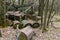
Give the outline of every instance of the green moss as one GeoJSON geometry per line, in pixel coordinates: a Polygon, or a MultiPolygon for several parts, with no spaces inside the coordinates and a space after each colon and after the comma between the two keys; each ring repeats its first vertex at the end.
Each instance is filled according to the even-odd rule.
{"type": "Polygon", "coordinates": [[[26,40],[26,38],[24,34],[20,34],[18,38],[18,40],[26,40]]]}
{"type": "Polygon", "coordinates": [[[59,32],[60,32],[60,29],[56,30],[59,32]]]}
{"type": "Polygon", "coordinates": [[[47,32],[48,31],[45,27],[42,31],[42,33],[47,32]]]}
{"type": "Polygon", "coordinates": [[[53,30],[53,28],[45,28],[48,30],[53,30]]]}

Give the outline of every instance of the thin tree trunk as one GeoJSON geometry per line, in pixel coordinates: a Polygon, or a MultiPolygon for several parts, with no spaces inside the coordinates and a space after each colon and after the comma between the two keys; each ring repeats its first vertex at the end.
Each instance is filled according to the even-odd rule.
{"type": "Polygon", "coordinates": [[[5,5],[5,0],[0,0],[0,8],[1,6],[0,10],[1,16],[1,21],[2,27],[6,27],[6,21],[5,14],[6,10],[5,5]]]}
{"type": "Polygon", "coordinates": [[[25,4],[24,3],[24,0],[22,0],[21,5],[25,4]]]}
{"type": "Polygon", "coordinates": [[[46,0],[46,8],[45,12],[44,23],[44,28],[47,27],[46,23],[47,19],[48,9],[49,4],[49,0],[46,0]]]}
{"type": "Polygon", "coordinates": [[[44,5],[44,0],[41,0],[41,6],[40,10],[41,8],[40,14],[41,12],[41,28],[43,24],[43,17],[44,5]]]}
{"type": "Polygon", "coordinates": [[[44,5],[44,0],[39,0],[39,5],[38,9],[39,7],[38,12],[38,16],[41,16],[41,27],[39,28],[44,28],[42,27],[43,23],[43,17],[44,5]]]}
{"type": "Polygon", "coordinates": [[[12,0],[12,3],[10,3],[14,5],[15,4],[15,0],[12,0]]]}
{"type": "Polygon", "coordinates": [[[55,16],[56,12],[56,10],[51,17],[49,23],[54,16],[55,16]]]}
{"type": "Polygon", "coordinates": [[[47,26],[49,26],[49,23],[51,15],[53,10],[54,0],[52,2],[52,3],[49,15],[48,17],[47,26]]]}
{"type": "Polygon", "coordinates": [[[38,11],[38,16],[41,16],[41,12],[40,14],[41,8],[41,0],[39,0],[39,4],[38,11]]]}
{"type": "Polygon", "coordinates": [[[18,0],[18,5],[20,5],[20,0],[18,0]]]}
{"type": "Polygon", "coordinates": [[[4,18],[5,28],[6,26],[6,15],[5,17],[6,9],[6,1],[4,0],[4,18]]]}

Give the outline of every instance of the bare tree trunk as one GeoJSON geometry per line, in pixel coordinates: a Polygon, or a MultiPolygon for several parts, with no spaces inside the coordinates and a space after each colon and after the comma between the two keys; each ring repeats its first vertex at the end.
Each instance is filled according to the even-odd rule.
{"type": "Polygon", "coordinates": [[[24,0],[22,0],[21,5],[25,4],[24,3],[24,0]]]}
{"type": "Polygon", "coordinates": [[[1,4],[0,8],[0,12],[1,18],[1,23],[3,27],[6,27],[6,19],[5,15],[6,11],[5,0],[0,0],[0,6],[1,4]]]}
{"type": "Polygon", "coordinates": [[[41,6],[40,10],[41,8],[40,14],[41,12],[41,27],[44,28],[42,27],[43,23],[43,17],[44,5],[44,0],[41,0],[41,6]]]}
{"type": "Polygon", "coordinates": [[[6,1],[4,0],[4,18],[5,28],[6,26],[6,15],[5,17],[6,9],[6,1]]]}
{"type": "Polygon", "coordinates": [[[54,0],[52,2],[52,3],[51,7],[48,18],[47,25],[48,27],[49,25],[49,23],[51,15],[53,11],[54,0]]]}
{"type": "Polygon", "coordinates": [[[38,15],[41,16],[41,27],[42,29],[43,21],[43,16],[44,4],[44,0],[39,0],[39,10],[37,11],[39,11],[38,15]]]}
{"type": "Polygon", "coordinates": [[[10,3],[14,5],[15,4],[15,0],[12,0],[12,3],[10,3]]]}
{"type": "Polygon", "coordinates": [[[40,14],[41,8],[40,10],[41,6],[40,8],[41,4],[41,0],[39,0],[39,4],[38,11],[38,16],[41,16],[41,12],[40,14]]]}
{"type": "Polygon", "coordinates": [[[20,0],[18,0],[18,5],[20,5],[20,0]]]}
{"type": "Polygon", "coordinates": [[[46,26],[47,22],[47,16],[48,12],[49,0],[46,0],[46,8],[44,16],[45,16],[44,19],[44,30],[46,30],[47,24],[46,26]]]}

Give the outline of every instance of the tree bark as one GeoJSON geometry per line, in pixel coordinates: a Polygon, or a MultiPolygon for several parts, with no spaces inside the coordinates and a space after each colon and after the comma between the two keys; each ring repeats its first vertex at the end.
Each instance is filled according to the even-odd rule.
{"type": "Polygon", "coordinates": [[[54,0],[52,2],[52,3],[51,7],[48,18],[47,25],[48,27],[49,25],[49,23],[51,15],[53,11],[54,0]]]}

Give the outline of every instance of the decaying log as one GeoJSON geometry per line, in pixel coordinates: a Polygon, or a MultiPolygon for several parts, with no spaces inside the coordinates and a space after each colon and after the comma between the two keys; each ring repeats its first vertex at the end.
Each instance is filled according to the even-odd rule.
{"type": "Polygon", "coordinates": [[[28,40],[30,40],[34,34],[34,33],[33,29],[29,26],[27,26],[27,27],[20,30],[21,32],[20,36],[21,35],[22,35],[26,38],[23,39],[28,40]]]}

